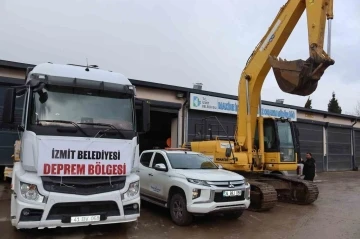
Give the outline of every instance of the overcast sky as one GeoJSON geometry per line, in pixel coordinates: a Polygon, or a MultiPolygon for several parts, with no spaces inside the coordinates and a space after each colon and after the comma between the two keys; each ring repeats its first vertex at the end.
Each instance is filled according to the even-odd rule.
{"type": "MultiPolygon", "coordinates": [[[[0,0],[0,59],[35,64],[43,62],[86,64],[87,57],[90,64],[96,64],[103,68],[120,72],[133,79],[191,87],[194,82],[202,82],[204,90],[236,95],[240,75],[249,56],[268,28],[279,10],[286,0],[271,1],[267,0],[246,1],[242,0],[62,0],[55,1],[42,0],[0,0]]],[[[354,109],[356,102],[360,97],[359,65],[360,47],[360,0],[334,0],[334,19],[332,23],[332,44],[331,55],[335,62],[324,74],[316,91],[312,94],[313,108],[325,110],[334,90],[344,113],[351,113],[354,109]]],[[[306,20],[305,12],[279,56],[288,60],[307,59],[308,51],[306,20]]],[[[279,98],[284,99],[286,104],[303,106],[308,98],[284,93],[279,89],[271,70],[265,81],[262,91],[262,100],[274,101],[279,98]]]]}

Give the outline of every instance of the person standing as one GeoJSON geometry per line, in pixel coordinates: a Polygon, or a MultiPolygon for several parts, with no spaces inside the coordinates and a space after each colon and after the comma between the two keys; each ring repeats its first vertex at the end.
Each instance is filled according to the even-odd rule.
{"type": "Polygon", "coordinates": [[[304,164],[303,169],[304,180],[313,181],[315,176],[315,160],[310,152],[307,152],[306,155],[306,161],[301,160],[303,161],[300,163],[304,164]]]}

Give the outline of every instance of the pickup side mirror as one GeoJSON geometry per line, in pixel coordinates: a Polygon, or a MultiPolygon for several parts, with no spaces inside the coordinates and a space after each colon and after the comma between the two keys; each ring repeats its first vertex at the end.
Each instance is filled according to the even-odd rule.
{"type": "Polygon", "coordinates": [[[228,157],[230,157],[232,152],[232,148],[230,147],[231,148],[226,148],[225,156],[228,157]]]}
{"type": "Polygon", "coordinates": [[[149,131],[150,129],[150,104],[145,99],[142,103],[142,127],[141,131],[144,132],[144,133],[149,131]]]}
{"type": "Polygon", "coordinates": [[[163,172],[167,171],[167,169],[165,165],[166,164],[160,163],[155,165],[154,169],[158,171],[165,171],[163,172]]]}
{"type": "Polygon", "coordinates": [[[3,113],[2,117],[2,121],[9,124],[14,123],[15,102],[16,98],[16,89],[14,88],[8,88],[6,91],[4,101],[3,113]]]}

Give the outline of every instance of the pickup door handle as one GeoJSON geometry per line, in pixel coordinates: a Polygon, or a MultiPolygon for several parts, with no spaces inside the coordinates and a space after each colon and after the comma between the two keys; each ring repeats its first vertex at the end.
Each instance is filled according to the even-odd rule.
{"type": "Polygon", "coordinates": [[[154,175],[150,173],[147,175],[152,176],[154,175]]]}

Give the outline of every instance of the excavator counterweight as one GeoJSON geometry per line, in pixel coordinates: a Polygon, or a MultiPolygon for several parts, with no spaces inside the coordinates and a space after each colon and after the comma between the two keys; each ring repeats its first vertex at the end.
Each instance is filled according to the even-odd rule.
{"type": "Polygon", "coordinates": [[[303,96],[307,96],[311,94],[316,90],[318,83],[324,72],[327,67],[334,64],[333,60],[328,61],[318,64],[310,57],[305,61],[300,59],[298,60],[290,61],[282,60],[281,58],[277,59],[275,57],[269,56],[269,62],[273,70],[274,75],[280,89],[284,92],[291,94],[303,96]]]}

